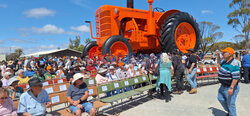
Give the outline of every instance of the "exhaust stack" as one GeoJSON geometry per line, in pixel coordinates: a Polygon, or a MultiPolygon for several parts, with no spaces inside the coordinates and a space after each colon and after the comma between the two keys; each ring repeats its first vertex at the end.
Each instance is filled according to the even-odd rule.
{"type": "Polygon", "coordinates": [[[134,8],[134,0],[127,0],[127,8],[134,8]]]}

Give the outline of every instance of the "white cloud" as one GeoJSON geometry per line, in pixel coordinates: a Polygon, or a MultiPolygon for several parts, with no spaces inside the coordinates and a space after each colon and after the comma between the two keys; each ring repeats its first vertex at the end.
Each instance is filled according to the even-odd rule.
{"type": "Polygon", "coordinates": [[[7,39],[11,42],[18,43],[22,43],[29,44],[34,43],[38,43],[38,41],[34,41],[36,40],[32,38],[26,39],[24,39],[12,38],[7,39]]]}
{"type": "Polygon", "coordinates": [[[90,30],[88,26],[84,25],[82,25],[75,27],[71,26],[70,29],[75,31],[84,32],[90,32],[90,30]]]}
{"type": "Polygon", "coordinates": [[[3,8],[7,8],[9,6],[6,4],[0,4],[0,7],[3,8]]]}
{"type": "Polygon", "coordinates": [[[72,0],[73,3],[77,5],[88,9],[92,9],[91,5],[90,4],[92,3],[89,3],[89,0],[72,0]]]}
{"type": "Polygon", "coordinates": [[[204,14],[213,14],[213,11],[209,10],[202,10],[201,13],[204,14]]]}
{"type": "Polygon", "coordinates": [[[51,24],[48,24],[40,28],[34,27],[31,28],[33,32],[40,34],[61,34],[65,33],[64,29],[63,29],[51,24]]]}
{"type": "Polygon", "coordinates": [[[56,34],[60,34],[75,35],[79,35],[79,33],[85,33],[90,31],[88,26],[84,25],[73,27],[75,26],[72,26],[70,27],[71,31],[66,31],[62,28],[56,26],[56,25],[51,24],[47,24],[42,27],[38,27],[24,28],[19,28],[18,31],[22,34],[20,35],[25,37],[29,36],[31,34],[44,34],[49,35],[56,34]]]}
{"type": "Polygon", "coordinates": [[[24,14],[26,17],[35,18],[39,18],[47,16],[54,16],[56,12],[54,10],[50,10],[46,8],[33,8],[35,9],[31,9],[24,12],[24,14]]]}

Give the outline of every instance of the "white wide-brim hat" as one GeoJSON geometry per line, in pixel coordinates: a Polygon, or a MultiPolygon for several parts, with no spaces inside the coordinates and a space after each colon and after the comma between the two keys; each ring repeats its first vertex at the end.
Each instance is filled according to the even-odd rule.
{"type": "Polygon", "coordinates": [[[74,73],[72,84],[74,84],[76,80],[83,78],[85,77],[80,73],[76,73],[75,75],[74,73]]]}
{"type": "Polygon", "coordinates": [[[100,68],[98,72],[99,73],[103,73],[107,71],[108,70],[104,68],[100,68]]]}

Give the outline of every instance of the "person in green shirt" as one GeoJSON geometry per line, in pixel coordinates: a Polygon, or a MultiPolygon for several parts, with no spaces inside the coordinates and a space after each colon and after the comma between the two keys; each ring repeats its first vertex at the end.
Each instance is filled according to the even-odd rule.
{"type": "Polygon", "coordinates": [[[45,80],[46,80],[54,78],[54,75],[53,77],[51,73],[52,71],[52,67],[51,66],[47,66],[46,70],[47,68],[47,72],[44,74],[45,80]]]}
{"type": "Polygon", "coordinates": [[[42,81],[46,80],[45,79],[44,75],[41,73],[44,72],[40,69],[38,69],[37,71],[36,69],[36,73],[32,76],[36,78],[37,78],[42,81]]]}

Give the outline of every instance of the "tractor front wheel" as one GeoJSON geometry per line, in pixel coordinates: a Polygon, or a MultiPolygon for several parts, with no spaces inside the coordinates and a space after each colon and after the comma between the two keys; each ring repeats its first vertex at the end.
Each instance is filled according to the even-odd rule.
{"type": "Polygon", "coordinates": [[[88,55],[90,58],[93,58],[97,52],[98,46],[96,43],[96,41],[92,41],[86,45],[83,50],[82,58],[84,58],[88,55]]]}
{"type": "Polygon", "coordinates": [[[187,13],[182,12],[178,12],[169,16],[164,22],[165,23],[161,25],[160,35],[159,40],[162,47],[162,51],[165,52],[170,52],[175,49],[179,49],[181,52],[186,53],[188,52],[186,51],[190,48],[194,49],[196,51],[198,50],[200,42],[200,33],[198,25],[193,17],[187,13]]]}
{"type": "Polygon", "coordinates": [[[112,36],[106,40],[102,47],[102,53],[103,55],[110,54],[117,56],[121,56],[130,55],[132,54],[132,47],[131,45],[126,38],[124,38],[121,36],[115,35],[117,36],[112,36]]]}

